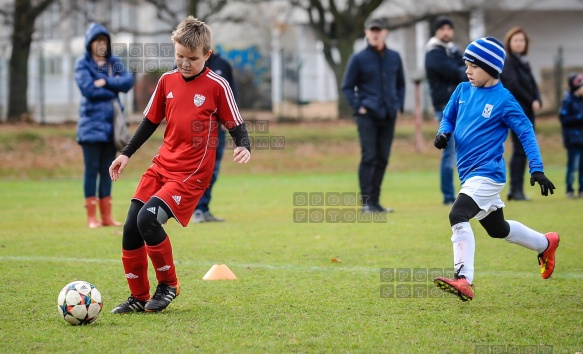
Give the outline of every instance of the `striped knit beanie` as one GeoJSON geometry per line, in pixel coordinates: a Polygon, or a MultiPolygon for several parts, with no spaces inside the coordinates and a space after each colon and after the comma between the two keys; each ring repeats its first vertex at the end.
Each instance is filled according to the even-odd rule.
{"type": "Polygon", "coordinates": [[[487,72],[493,77],[497,79],[502,71],[504,65],[505,55],[505,49],[503,44],[494,37],[484,37],[476,40],[469,44],[464,53],[463,59],[472,63],[478,66],[487,72]]]}

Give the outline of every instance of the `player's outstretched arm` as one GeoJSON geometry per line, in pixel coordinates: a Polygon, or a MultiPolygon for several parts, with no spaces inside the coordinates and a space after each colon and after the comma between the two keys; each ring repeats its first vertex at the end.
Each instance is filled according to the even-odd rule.
{"type": "Polygon", "coordinates": [[[535,186],[535,182],[539,184],[541,189],[541,195],[546,196],[548,197],[549,191],[551,195],[554,194],[555,185],[545,176],[543,172],[535,172],[531,174],[530,182],[531,186],[535,186]]]}
{"type": "Polygon", "coordinates": [[[129,161],[129,157],[124,155],[119,155],[112,163],[109,169],[109,173],[112,180],[113,181],[117,181],[117,180],[127,165],[129,161]]]}
{"type": "Polygon", "coordinates": [[[159,125],[152,122],[147,118],[143,118],[143,119],[139,126],[127,145],[124,148],[119,156],[114,160],[109,169],[109,173],[112,180],[116,181],[125,168],[129,161],[129,158],[138,150],[155,131],[159,125]]]}
{"type": "MultiPolygon", "coordinates": [[[[246,128],[245,123],[243,123],[228,130],[235,143],[236,147],[233,153],[234,161],[242,164],[246,164],[250,160],[251,156],[251,149],[250,142],[246,128]]],[[[225,126],[228,128],[228,125],[225,126]]]]}

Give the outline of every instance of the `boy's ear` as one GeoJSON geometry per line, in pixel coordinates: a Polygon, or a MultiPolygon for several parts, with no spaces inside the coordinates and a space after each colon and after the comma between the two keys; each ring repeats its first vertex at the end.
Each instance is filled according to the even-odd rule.
{"type": "Polygon", "coordinates": [[[206,62],[210,57],[212,53],[212,50],[209,50],[205,55],[204,57],[205,59],[206,62]]]}

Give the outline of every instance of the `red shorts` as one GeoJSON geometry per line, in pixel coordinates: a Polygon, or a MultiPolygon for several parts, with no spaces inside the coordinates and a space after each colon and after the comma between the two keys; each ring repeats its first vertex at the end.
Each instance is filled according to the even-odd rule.
{"type": "Polygon", "coordinates": [[[169,207],[178,223],[183,227],[187,226],[196,207],[205,190],[202,186],[198,186],[164,176],[150,167],[146,171],[142,176],[132,199],[135,199],[145,203],[152,197],[156,197],[160,199],[169,207]]]}

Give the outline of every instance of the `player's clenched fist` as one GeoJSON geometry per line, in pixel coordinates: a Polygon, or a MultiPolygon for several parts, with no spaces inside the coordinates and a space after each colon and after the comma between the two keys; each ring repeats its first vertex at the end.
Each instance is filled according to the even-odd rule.
{"type": "Polygon", "coordinates": [[[434,141],[434,146],[438,149],[445,149],[447,146],[449,139],[450,141],[451,133],[449,132],[447,133],[441,133],[437,135],[434,141]]]}

